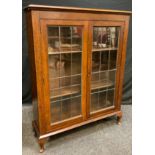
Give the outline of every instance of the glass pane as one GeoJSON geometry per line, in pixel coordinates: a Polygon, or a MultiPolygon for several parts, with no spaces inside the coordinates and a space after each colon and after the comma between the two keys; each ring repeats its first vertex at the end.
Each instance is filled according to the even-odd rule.
{"type": "Polygon", "coordinates": [[[49,27],[48,30],[48,35],[49,39],[51,37],[55,38],[53,37],[59,37],[59,27],[56,27],[52,26],[54,27],[49,27]]]}
{"type": "Polygon", "coordinates": [[[116,69],[116,65],[117,55],[117,51],[110,51],[110,62],[109,69],[116,69]]]}
{"type": "Polygon", "coordinates": [[[60,78],[60,86],[62,87],[66,87],[71,85],[71,77],[70,76],[68,77],[64,77],[60,78]]]}
{"type": "Polygon", "coordinates": [[[119,47],[118,46],[119,29],[121,28],[117,27],[94,27],[93,30],[93,48],[95,49],[110,48],[108,47],[113,48],[119,47]]]}
{"type": "Polygon", "coordinates": [[[93,52],[92,55],[92,72],[96,72],[99,71],[100,67],[100,52],[93,52]]]}
{"type": "Polygon", "coordinates": [[[71,54],[69,53],[64,53],[66,54],[61,54],[61,60],[58,65],[60,69],[60,74],[61,78],[63,76],[70,76],[71,74],[71,54]]]}
{"type": "Polygon", "coordinates": [[[60,30],[60,35],[62,38],[63,39],[69,39],[67,38],[71,39],[71,27],[66,26],[62,27],[61,25],[60,30]]]}
{"type": "Polygon", "coordinates": [[[60,76],[60,66],[59,68],[60,64],[59,66],[60,60],[60,54],[56,54],[51,57],[49,57],[49,74],[50,78],[56,78],[60,76]]]}
{"type": "Polygon", "coordinates": [[[114,93],[115,87],[116,75],[117,67],[116,69],[117,61],[117,52],[118,48],[119,32],[120,28],[118,27],[97,27],[97,26],[93,28],[93,39],[92,58],[92,62],[91,83],[91,99],[90,108],[91,112],[94,112],[113,105],[114,103],[114,93]]]}
{"type": "Polygon", "coordinates": [[[66,99],[65,98],[61,101],[62,103],[62,105],[61,118],[63,120],[71,117],[71,99],[70,98],[66,99]]]}
{"type": "Polygon", "coordinates": [[[106,106],[106,98],[107,92],[105,91],[100,91],[99,94],[99,109],[105,108],[106,106]]]}
{"type": "Polygon", "coordinates": [[[107,103],[106,101],[107,106],[112,106],[114,101],[114,89],[110,90],[108,90],[107,93],[107,103]]]}
{"type": "Polygon", "coordinates": [[[109,55],[109,51],[102,51],[100,52],[101,60],[100,64],[101,62],[100,66],[100,69],[101,71],[108,70],[108,65],[109,55]]]}
{"type": "Polygon", "coordinates": [[[81,51],[82,49],[82,27],[72,27],[72,52],[77,51],[81,51]]]}
{"type": "Polygon", "coordinates": [[[51,105],[51,115],[52,113],[51,118],[51,122],[53,122],[53,123],[61,120],[61,114],[60,116],[61,112],[61,101],[55,101],[57,102],[52,102],[51,105]]]}
{"type": "Polygon", "coordinates": [[[58,52],[59,50],[59,43],[60,45],[59,38],[59,27],[49,27],[48,30],[48,52],[50,53],[54,52],[58,52]]]}
{"type": "Polygon", "coordinates": [[[82,27],[80,26],[52,26],[48,27],[48,53],[49,73],[50,93],[51,115],[51,123],[55,123],[61,121],[72,118],[73,117],[81,115],[81,86],[82,68],[81,70],[82,64],[82,27]]]}
{"type": "Polygon", "coordinates": [[[114,88],[115,86],[115,84],[116,80],[115,82],[116,76],[116,70],[112,70],[114,71],[109,71],[109,79],[112,83],[113,85],[110,87],[114,88]]]}
{"type": "Polygon", "coordinates": [[[71,116],[73,117],[81,114],[81,104],[79,104],[81,101],[81,96],[76,96],[78,97],[73,97],[71,100],[71,116]]]}
{"type": "Polygon", "coordinates": [[[99,72],[95,73],[92,73],[91,80],[92,83],[95,82],[99,81],[99,72]]]}
{"type": "Polygon", "coordinates": [[[98,93],[92,93],[91,96],[91,112],[98,110],[98,102],[99,104],[98,100],[99,98],[98,97],[98,93]]]}
{"type": "Polygon", "coordinates": [[[74,75],[76,76],[72,76],[71,82],[73,82],[70,84],[75,85],[79,84],[80,86],[81,80],[81,75],[74,75]]]}
{"type": "Polygon", "coordinates": [[[110,70],[108,71],[99,72],[95,73],[92,73],[91,80],[91,89],[93,90],[103,88],[107,88],[114,87],[115,85],[115,76],[116,72],[115,70],[111,71],[110,70]]]}
{"type": "Polygon", "coordinates": [[[71,51],[71,27],[60,27],[60,45],[61,51],[65,51],[63,52],[67,51],[71,51]]]}
{"type": "Polygon", "coordinates": [[[50,89],[58,89],[60,86],[60,80],[58,79],[54,79],[50,78],[50,84],[51,82],[50,89]]]}
{"type": "Polygon", "coordinates": [[[71,63],[72,67],[71,69],[72,75],[73,75],[82,73],[81,72],[81,61],[82,61],[81,57],[81,53],[76,53],[72,54],[72,65],[71,63]]]}

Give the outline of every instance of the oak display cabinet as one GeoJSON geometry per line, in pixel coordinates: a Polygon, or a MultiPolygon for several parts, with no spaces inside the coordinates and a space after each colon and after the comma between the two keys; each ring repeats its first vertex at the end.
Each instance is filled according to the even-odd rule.
{"type": "Polygon", "coordinates": [[[32,92],[34,116],[33,127],[40,146],[40,152],[43,152],[45,142],[48,137],[77,127],[111,116],[116,115],[118,123],[120,123],[122,118],[121,105],[122,89],[125,60],[127,40],[129,21],[131,12],[125,11],[81,8],[45,6],[37,5],[30,5],[25,9],[27,20],[27,27],[29,46],[29,54],[32,74],[32,92]]]}

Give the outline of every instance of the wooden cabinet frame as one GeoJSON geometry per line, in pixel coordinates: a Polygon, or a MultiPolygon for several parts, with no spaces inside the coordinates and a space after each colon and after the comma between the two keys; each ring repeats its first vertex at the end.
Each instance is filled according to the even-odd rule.
{"type": "Polygon", "coordinates": [[[92,49],[92,31],[94,26],[116,26],[120,27],[120,34],[119,41],[118,54],[118,58],[116,66],[117,66],[116,79],[116,88],[115,93],[116,91],[115,97],[114,106],[101,110],[90,115],[90,111],[87,112],[87,116],[91,118],[99,117],[99,116],[103,115],[107,112],[111,110],[112,111],[119,111],[121,110],[119,106],[118,100],[117,100],[119,93],[119,87],[118,89],[119,83],[119,79],[121,71],[121,67],[120,69],[121,64],[120,59],[121,61],[121,53],[123,41],[124,23],[125,22],[111,21],[106,21],[102,20],[104,21],[90,21],[89,24],[89,39],[88,44],[89,42],[88,59],[88,72],[87,89],[87,109],[90,110],[90,89],[91,73],[91,69],[92,63],[91,65],[92,51],[91,53],[92,49]]]}
{"type": "Polygon", "coordinates": [[[58,20],[42,20],[40,21],[41,25],[41,34],[42,42],[41,40],[42,48],[42,53],[43,51],[42,60],[42,65],[45,66],[43,76],[44,76],[43,78],[47,80],[49,79],[48,72],[48,61],[47,44],[48,46],[47,37],[47,27],[50,26],[58,26],[56,25],[63,26],[82,26],[83,28],[83,40],[82,59],[82,115],[68,120],[62,121],[60,123],[52,124],[50,122],[50,110],[49,112],[50,107],[50,103],[49,98],[50,100],[49,87],[49,81],[45,81],[43,90],[44,89],[46,93],[46,99],[48,99],[46,102],[47,114],[48,112],[47,117],[48,122],[47,125],[47,129],[50,133],[50,131],[54,131],[63,128],[61,127],[65,128],[74,124],[81,123],[81,122],[86,120],[86,100],[85,95],[86,97],[86,92],[87,66],[87,45],[83,43],[87,43],[88,37],[87,39],[88,29],[88,22],[86,21],[78,21],[78,23],[75,19],[75,21],[65,20],[66,21],[58,20]]]}
{"type": "Polygon", "coordinates": [[[119,124],[122,116],[121,107],[122,88],[124,73],[127,40],[129,20],[131,12],[127,11],[102,10],[98,9],[86,9],[66,7],[38,6],[40,5],[31,5],[26,8],[27,24],[29,47],[29,53],[31,66],[32,76],[32,95],[35,114],[33,124],[34,130],[37,135],[39,143],[41,148],[41,153],[44,149],[44,144],[47,137],[87,124],[110,116],[117,115],[119,124]],[[59,123],[51,124],[50,108],[49,79],[48,71],[47,34],[47,26],[56,25],[82,26],[83,30],[82,64],[82,115],[77,117],[62,121],[59,123]],[[117,62],[116,66],[117,70],[116,75],[116,92],[114,102],[114,106],[98,111],[94,113],[90,114],[90,89],[91,73],[92,41],[93,26],[120,26],[120,32],[117,62]]]}

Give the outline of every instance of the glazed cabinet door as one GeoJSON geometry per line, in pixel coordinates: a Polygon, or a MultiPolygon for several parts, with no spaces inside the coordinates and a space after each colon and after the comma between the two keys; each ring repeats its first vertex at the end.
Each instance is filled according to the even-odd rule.
{"type": "Polygon", "coordinates": [[[118,89],[119,84],[120,62],[121,54],[121,50],[123,35],[123,22],[109,22],[103,21],[99,22],[95,21],[91,22],[89,30],[90,34],[90,39],[89,41],[90,43],[88,63],[88,75],[89,79],[88,84],[88,116],[90,117],[94,117],[100,115],[107,112],[111,110],[116,110],[118,107],[117,98],[119,94],[119,87],[118,89]]]}
{"type": "Polygon", "coordinates": [[[46,93],[46,98],[49,98],[46,100],[47,112],[47,122],[48,130],[55,130],[69,126],[73,124],[81,122],[86,119],[86,84],[87,66],[86,68],[87,62],[87,45],[86,47],[87,39],[87,29],[88,31],[87,23],[82,21],[78,22],[77,21],[55,20],[42,20],[41,23],[42,47],[44,55],[43,59],[45,60],[43,62],[46,67],[44,74],[46,80],[44,84],[46,93]]]}

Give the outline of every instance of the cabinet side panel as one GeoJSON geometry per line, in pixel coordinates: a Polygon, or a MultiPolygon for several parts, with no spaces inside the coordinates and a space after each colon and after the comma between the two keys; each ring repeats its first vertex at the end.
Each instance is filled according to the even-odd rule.
{"type": "Polygon", "coordinates": [[[40,17],[40,12],[38,11],[31,11],[32,32],[33,43],[34,57],[35,68],[36,76],[36,84],[38,103],[38,126],[40,134],[41,135],[46,133],[47,132],[47,128],[49,123],[48,121],[48,117],[49,111],[48,113],[49,108],[47,106],[47,91],[45,90],[45,86],[44,86],[47,79],[48,78],[44,77],[45,72],[44,71],[46,67],[45,65],[44,67],[44,60],[45,54],[43,50],[42,51],[44,45],[41,44],[43,38],[42,37],[41,32],[40,17]]]}
{"type": "Polygon", "coordinates": [[[130,17],[131,16],[126,17],[126,19],[124,23],[125,23],[124,26],[123,42],[123,44],[121,54],[120,70],[121,70],[119,81],[119,86],[118,90],[119,88],[118,101],[118,110],[122,109],[121,108],[122,94],[123,85],[124,75],[125,66],[126,58],[127,39],[128,37],[129,21],[130,17]]]}
{"type": "Polygon", "coordinates": [[[32,20],[31,13],[29,10],[26,14],[27,27],[27,31],[28,45],[29,49],[28,47],[29,60],[31,72],[32,89],[32,96],[33,112],[34,119],[36,122],[38,126],[38,103],[37,92],[36,77],[35,63],[34,52],[33,36],[32,27],[32,20]]]}

